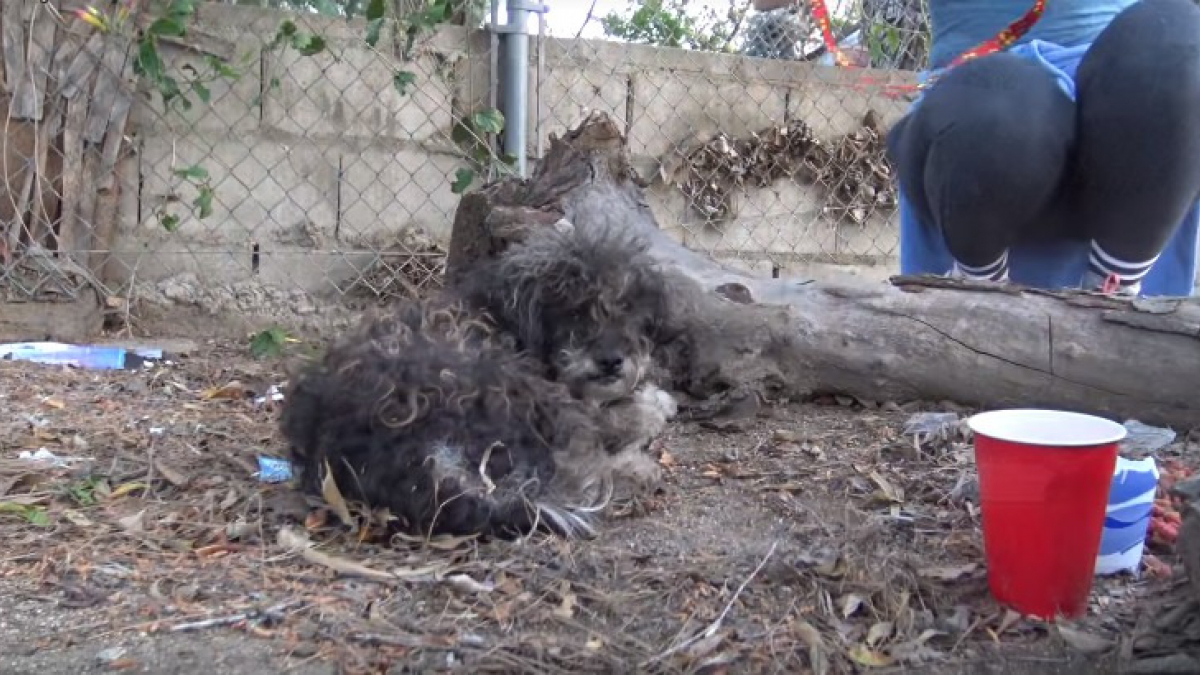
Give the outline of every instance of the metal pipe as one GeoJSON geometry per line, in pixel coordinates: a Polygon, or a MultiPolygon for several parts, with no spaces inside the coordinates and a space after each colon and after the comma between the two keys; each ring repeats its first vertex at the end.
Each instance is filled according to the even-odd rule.
{"type": "MultiPolygon", "coordinates": [[[[492,110],[497,109],[498,101],[499,75],[499,35],[501,28],[499,21],[499,0],[491,0],[490,6],[489,57],[489,106],[492,110]]],[[[487,144],[494,153],[495,149],[495,137],[487,139],[487,144]]]]}
{"type": "Polygon", "coordinates": [[[527,177],[527,161],[526,152],[528,117],[528,85],[529,51],[528,17],[531,7],[523,0],[506,0],[507,19],[505,34],[505,47],[502,66],[502,112],[506,121],[504,131],[504,150],[506,155],[516,158],[517,172],[520,177],[527,177]]]}
{"type": "Polygon", "coordinates": [[[534,130],[536,147],[535,156],[539,161],[544,155],[544,136],[542,128],[542,101],[544,78],[545,48],[545,15],[550,9],[546,6],[543,11],[538,13],[537,64],[535,89],[534,130]]]}

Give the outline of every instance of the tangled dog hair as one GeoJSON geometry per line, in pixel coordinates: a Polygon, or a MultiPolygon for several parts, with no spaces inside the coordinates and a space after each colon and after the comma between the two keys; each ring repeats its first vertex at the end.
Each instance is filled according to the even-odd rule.
{"type": "Polygon", "coordinates": [[[675,400],[651,381],[653,349],[670,337],[667,281],[639,239],[610,231],[544,227],[473,270],[436,297],[407,303],[370,318],[329,347],[323,358],[290,378],[280,423],[303,489],[318,495],[328,471],[343,495],[374,509],[385,506],[402,530],[424,535],[473,533],[508,538],[542,530],[573,538],[595,536],[598,517],[621,482],[640,490],[658,483],[661,468],[646,448],[676,413],[675,400]]]}

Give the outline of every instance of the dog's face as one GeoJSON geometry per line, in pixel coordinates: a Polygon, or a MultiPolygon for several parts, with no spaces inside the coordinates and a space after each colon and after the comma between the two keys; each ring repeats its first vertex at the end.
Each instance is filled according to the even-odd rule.
{"type": "Polygon", "coordinates": [[[604,230],[559,232],[545,227],[505,252],[484,281],[490,284],[488,309],[505,329],[514,332],[524,347],[550,365],[557,379],[570,387],[576,396],[602,402],[628,395],[646,375],[657,333],[667,317],[666,282],[640,241],[604,230]]]}
{"type": "Polygon", "coordinates": [[[646,310],[647,289],[639,287],[636,273],[614,271],[598,286],[575,289],[580,293],[571,293],[570,284],[545,310],[545,353],[559,379],[580,397],[600,402],[616,399],[628,395],[644,377],[650,362],[654,316],[646,310]]]}

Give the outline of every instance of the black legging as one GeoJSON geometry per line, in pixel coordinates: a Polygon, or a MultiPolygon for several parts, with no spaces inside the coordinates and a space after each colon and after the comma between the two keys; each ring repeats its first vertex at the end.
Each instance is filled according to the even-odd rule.
{"type": "Polygon", "coordinates": [[[970,61],[946,73],[914,111],[899,122],[889,134],[889,148],[905,194],[921,221],[940,229],[951,254],[961,266],[983,269],[998,263],[1014,243],[1063,236],[1091,241],[1109,255],[1118,269],[1122,262],[1148,266],[1161,252],[1200,193],[1200,9],[1189,0],[1142,0],[1121,12],[1098,37],[1081,62],[1076,75],[1076,103],[1065,94],[1047,71],[1022,57],[999,53],[970,61]]]}

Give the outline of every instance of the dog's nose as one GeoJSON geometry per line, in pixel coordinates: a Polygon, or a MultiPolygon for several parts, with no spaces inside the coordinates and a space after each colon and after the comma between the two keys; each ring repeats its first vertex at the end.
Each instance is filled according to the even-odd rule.
{"type": "Polygon", "coordinates": [[[598,358],[597,363],[598,367],[606,374],[613,374],[617,372],[621,369],[624,360],[621,354],[607,354],[598,358]]]}

